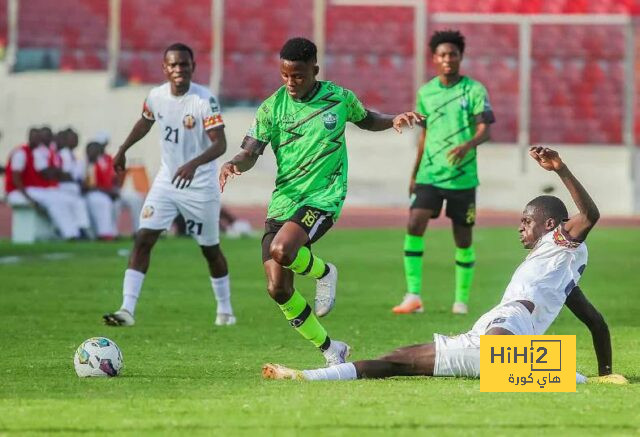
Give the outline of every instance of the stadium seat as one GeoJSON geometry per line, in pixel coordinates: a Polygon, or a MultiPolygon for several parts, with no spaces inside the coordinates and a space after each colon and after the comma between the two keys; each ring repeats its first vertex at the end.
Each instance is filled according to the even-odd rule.
{"type": "Polygon", "coordinates": [[[12,236],[12,243],[23,244],[30,244],[36,241],[49,240],[56,238],[55,230],[49,219],[38,213],[33,207],[25,205],[14,205],[12,208],[12,224],[11,228],[12,236]]]}
{"type": "MultiPolygon", "coordinates": [[[[108,2],[101,0],[84,0],[80,2],[72,0],[60,0],[53,2],[46,0],[31,0],[24,2],[20,2],[18,24],[20,30],[18,38],[18,49],[56,49],[64,52],[61,61],[61,66],[67,69],[106,69],[106,57],[100,55],[106,53],[107,41],[108,2]],[[85,63],[80,61],[86,57],[89,61],[85,63]],[[48,19],[42,21],[43,16],[48,19]]],[[[6,15],[0,13],[0,39],[2,34],[3,25],[6,15]]],[[[6,0],[0,0],[0,10],[6,11],[6,0]]]]}

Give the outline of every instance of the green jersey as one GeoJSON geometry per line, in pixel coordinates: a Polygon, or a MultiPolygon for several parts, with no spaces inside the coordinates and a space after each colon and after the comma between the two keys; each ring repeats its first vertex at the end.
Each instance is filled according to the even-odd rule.
{"type": "Polygon", "coordinates": [[[332,213],[334,220],[338,218],[346,196],[348,163],[345,141],[346,122],[359,122],[366,117],[367,112],[353,92],[328,81],[318,81],[310,97],[304,101],[294,100],[283,86],[261,104],[247,136],[257,140],[254,144],[243,143],[243,148],[262,154],[265,146],[270,143],[276,159],[277,167],[276,185],[268,208],[267,217],[277,220],[288,220],[301,206],[310,206],[332,213]]]}
{"type": "Polygon", "coordinates": [[[470,189],[478,185],[476,152],[475,148],[467,153],[460,163],[453,165],[447,160],[447,153],[452,149],[472,139],[476,132],[477,123],[493,123],[495,119],[490,105],[487,91],[482,84],[465,76],[452,86],[444,86],[437,76],[419,89],[417,96],[417,107],[416,111],[426,116],[426,141],[415,183],[429,184],[446,189],[470,189]]]}

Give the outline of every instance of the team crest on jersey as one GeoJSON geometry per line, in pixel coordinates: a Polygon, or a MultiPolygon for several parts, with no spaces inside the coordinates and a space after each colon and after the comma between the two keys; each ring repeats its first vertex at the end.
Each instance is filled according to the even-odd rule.
{"type": "Polygon", "coordinates": [[[280,120],[283,125],[288,124],[292,124],[294,123],[294,119],[292,115],[288,114],[286,114],[281,117],[281,120],[280,120]]]}
{"type": "Polygon", "coordinates": [[[326,112],[322,117],[323,122],[326,129],[331,130],[332,130],[336,127],[338,118],[336,114],[331,112],[326,112]]]}
{"type": "Polygon", "coordinates": [[[146,205],[143,209],[141,215],[143,219],[146,219],[151,217],[154,213],[154,207],[150,205],[146,205]]]}
{"type": "Polygon", "coordinates": [[[196,122],[194,115],[188,114],[183,118],[183,126],[188,129],[192,129],[195,126],[196,122]]]}
{"type": "Polygon", "coordinates": [[[460,107],[463,109],[467,109],[469,104],[469,103],[466,97],[463,96],[460,100],[460,107]]]}

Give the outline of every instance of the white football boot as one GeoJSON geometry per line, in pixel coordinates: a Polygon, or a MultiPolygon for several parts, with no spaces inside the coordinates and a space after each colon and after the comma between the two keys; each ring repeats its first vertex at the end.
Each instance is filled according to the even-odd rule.
{"type": "Polygon", "coordinates": [[[106,325],[113,326],[134,326],[135,322],[134,316],[125,309],[121,309],[113,313],[108,313],[103,316],[103,320],[106,325]]]}
{"type": "Polygon", "coordinates": [[[326,360],[326,365],[327,367],[340,364],[345,363],[350,354],[351,349],[350,346],[343,342],[335,340],[331,340],[330,347],[326,350],[322,352],[326,360]]]}
{"type": "Polygon", "coordinates": [[[236,319],[234,315],[232,314],[219,313],[216,317],[215,324],[216,326],[220,326],[235,325],[236,323],[236,319]]]}
{"type": "Polygon", "coordinates": [[[337,268],[331,263],[326,263],[329,269],[329,273],[322,278],[318,279],[316,284],[315,307],[315,312],[318,317],[324,317],[331,311],[335,303],[336,290],[337,288],[338,272],[337,268]]]}
{"type": "Polygon", "coordinates": [[[455,302],[452,308],[452,312],[453,314],[464,315],[468,313],[468,309],[467,304],[466,304],[462,302],[455,302]]]}

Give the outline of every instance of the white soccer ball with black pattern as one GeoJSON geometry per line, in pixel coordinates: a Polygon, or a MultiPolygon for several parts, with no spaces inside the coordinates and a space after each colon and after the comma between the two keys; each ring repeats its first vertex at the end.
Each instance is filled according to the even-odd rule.
{"type": "Polygon", "coordinates": [[[102,337],[94,337],[84,341],[78,348],[74,356],[74,365],[76,373],[80,377],[113,377],[119,374],[123,365],[123,360],[121,350],[112,340],[102,337]]]}

